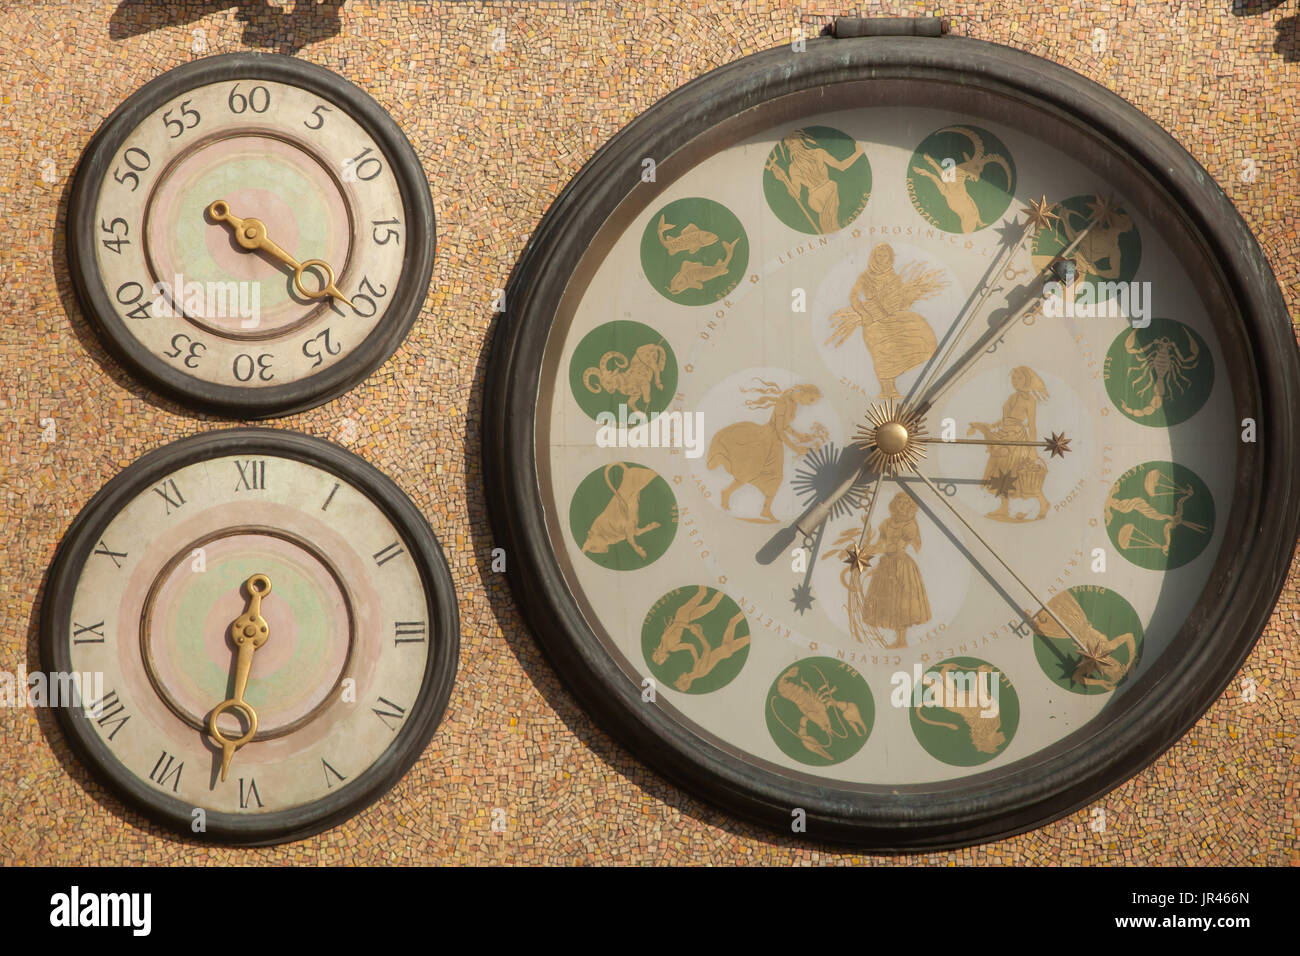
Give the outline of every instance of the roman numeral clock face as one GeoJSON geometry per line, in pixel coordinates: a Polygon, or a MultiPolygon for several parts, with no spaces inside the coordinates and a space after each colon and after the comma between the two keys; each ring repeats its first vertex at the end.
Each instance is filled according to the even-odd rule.
{"type": "Polygon", "coordinates": [[[261,417],[316,405],[360,380],[393,352],[413,323],[427,292],[434,248],[433,215],[427,180],[409,143],[390,117],[366,94],[334,73],[290,57],[237,54],[200,60],[167,73],[131,95],[104,124],[87,150],[76,179],[68,228],[69,258],[79,299],[104,340],[122,362],[153,386],[193,406],[246,417],[261,417]]]}
{"type": "Polygon", "coordinates": [[[458,629],[455,597],[445,561],[431,532],[402,492],[370,466],[329,443],[288,432],[235,429],[184,440],[149,454],[116,478],[91,502],[68,534],[52,574],[41,648],[49,671],[94,675],[82,706],[60,714],[70,738],[88,763],[133,804],[178,829],[229,842],[270,842],[308,834],[345,818],[381,795],[421,753],[442,714],[454,678],[458,629]]]}
{"type": "Polygon", "coordinates": [[[514,312],[494,353],[486,445],[488,484],[526,615],[588,708],[665,772],[727,808],[780,829],[892,848],[962,844],[1026,828],[1082,805],[1156,756],[1214,699],[1251,645],[1277,594],[1295,536],[1296,354],[1281,296],[1244,224],[1191,159],[1129,105],[1034,57],[947,37],[815,41],[803,52],[764,53],[701,79],[652,109],[586,168],[542,226],[509,294],[514,312]],[[622,166],[629,156],[654,158],[654,177],[622,166]]]}

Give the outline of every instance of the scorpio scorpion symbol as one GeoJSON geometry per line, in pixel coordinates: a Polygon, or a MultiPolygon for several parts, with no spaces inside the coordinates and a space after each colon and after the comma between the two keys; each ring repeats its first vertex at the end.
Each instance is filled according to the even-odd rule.
{"type": "Polygon", "coordinates": [[[1151,392],[1151,400],[1144,408],[1135,410],[1121,401],[1122,410],[1135,417],[1144,417],[1161,408],[1165,397],[1171,395],[1174,389],[1180,395],[1192,382],[1183,373],[1198,366],[1199,349],[1190,332],[1186,333],[1190,352],[1185,356],[1168,336],[1160,336],[1144,346],[1137,346],[1135,329],[1125,339],[1125,350],[1137,360],[1137,367],[1131,371],[1132,383],[1140,394],[1151,392]]]}
{"type": "Polygon", "coordinates": [[[799,739],[806,749],[829,760],[834,759],[826,749],[832,740],[848,738],[850,730],[860,736],[866,736],[867,728],[857,705],[850,701],[839,701],[834,696],[835,689],[816,665],[810,665],[821,678],[821,687],[814,691],[802,678],[797,681],[798,668],[797,664],[782,674],[777,683],[777,694],[794,704],[802,714],[797,730],[792,730],[781,718],[775,707],[776,699],[771,699],[769,704],[776,719],[786,730],[799,739]],[[822,743],[809,732],[809,723],[816,726],[826,737],[826,744],[822,743]],[[832,716],[843,731],[838,733],[832,724],[832,716]]]}

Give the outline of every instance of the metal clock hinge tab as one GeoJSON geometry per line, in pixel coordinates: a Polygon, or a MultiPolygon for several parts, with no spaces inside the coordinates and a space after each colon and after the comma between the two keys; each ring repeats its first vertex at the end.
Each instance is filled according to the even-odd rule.
{"type": "Polygon", "coordinates": [[[913,36],[938,37],[944,34],[943,19],[938,17],[837,17],[831,27],[831,36],[838,38],[850,38],[876,36],[913,36]]]}

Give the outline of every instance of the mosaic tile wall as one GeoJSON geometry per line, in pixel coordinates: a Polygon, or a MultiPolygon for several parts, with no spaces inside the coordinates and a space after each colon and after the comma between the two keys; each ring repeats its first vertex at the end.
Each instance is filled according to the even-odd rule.
{"type": "Polygon", "coordinates": [[[440,230],[437,260],[422,319],[393,360],[335,402],[274,423],[345,443],[393,477],[421,508],[444,543],[461,597],[463,636],[459,678],[444,722],[423,758],[385,799],[332,832],[287,846],[252,851],[202,847],[175,839],[125,808],[76,763],[49,712],[0,707],[0,862],[354,864],[421,863],[964,863],[1105,864],[1300,863],[1300,646],[1300,577],[1295,568],[1267,629],[1241,674],[1258,686],[1253,702],[1234,684],[1187,736],[1147,770],[1094,805],[1037,831],[991,845],[919,857],[875,858],[769,835],[695,801],[650,771],[587,719],[524,630],[504,582],[479,562],[490,547],[477,455],[482,362],[492,316],[491,301],[550,201],[593,152],[638,113],[697,74],[789,39],[798,25],[813,34],[838,13],[946,16],[951,32],[1011,45],[1062,63],[1123,95],[1172,132],[1229,192],[1257,234],[1296,316],[1300,313],[1300,6],[1272,0],[882,3],[777,2],[381,3],[86,3],[38,0],[0,8],[0,211],[6,230],[0,269],[5,316],[0,325],[0,491],[0,670],[37,669],[35,635],[45,570],[70,522],[98,487],[146,450],[223,424],[157,398],[114,367],[74,302],[63,254],[63,218],[77,156],[101,121],[124,97],[161,72],[202,55],[250,49],[290,52],[344,74],[387,108],[412,140],[431,181],[440,230]],[[492,810],[506,809],[507,830],[493,832],[492,810]],[[44,419],[54,420],[56,440],[43,442],[44,419]]]}

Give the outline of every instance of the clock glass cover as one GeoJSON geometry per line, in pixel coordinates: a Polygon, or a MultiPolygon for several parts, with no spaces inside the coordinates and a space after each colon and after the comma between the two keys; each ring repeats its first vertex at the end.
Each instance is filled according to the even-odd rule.
{"type": "Polygon", "coordinates": [[[1280,295],[1251,236],[1223,194],[1170,138],[1128,105],[1072,73],[1020,52],[957,38],[824,39],[747,58],[689,84],[635,120],[582,171],[549,212],[515,273],[489,382],[485,459],[497,534],[511,552],[516,597],[554,662],[596,717],[657,767],[727,809],[778,828],[888,848],[961,844],[1029,828],[1084,804],[1155,758],[1214,700],[1250,648],[1275,600],[1295,537],[1296,352],[1280,295]]]}

